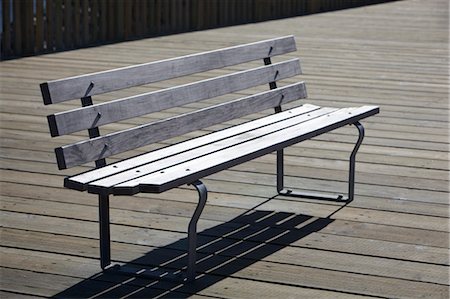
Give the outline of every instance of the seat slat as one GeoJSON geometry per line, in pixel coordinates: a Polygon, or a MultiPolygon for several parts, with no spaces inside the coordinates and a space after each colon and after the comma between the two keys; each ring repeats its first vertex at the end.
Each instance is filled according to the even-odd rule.
{"type": "Polygon", "coordinates": [[[96,127],[118,121],[131,118],[198,101],[219,96],[248,88],[291,77],[301,73],[299,60],[297,58],[278,63],[231,74],[157,91],[81,108],[54,114],[48,116],[49,125],[52,136],[58,136],[96,127]]]}
{"type": "Polygon", "coordinates": [[[146,145],[164,140],[213,125],[237,118],[273,107],[288,103],[295,100],[306,98],[306,89],[304,83],[300,82],[276,89],[232,101],[160,121],[136,127],[68,145],[55,149],[59,168],[63,169],[83,164],[92,161],[101,159],[119,153],[146,145]]]}
{"type": "Polygon", "coordinates": [[[295,41],[293,35],[284,37],[272,39],[211,51],[164,60],[105,71],[46,82],[41,84],[41,91],[43,98],[45,104],[51,104],[113,91],[126,88],[160,81],[196,73],[238,64],[283,54],[296,51],[295,41]]]}
{"type": "MultiPolygon", "coordinates": [[[[286,112],[282,112],[248,122],[219,131],[182,142],[154,151],[131,158],[100,168],[91,170],[65,179],[65,186],[77,190],[86,190],[88,183],[132,169],[161,159],[161,157],[168,157],[188,151],[195,147],[199,147],[250,131],[265,125],[269,122],[274,123],[281,121],[287,117],[286,112]]],[[[305,105],[291,109],[293,115],[300,115],[320,109],[320,107],[306,103],[305,105]]]]}
{"type": "Polygon", "coordinates": [[[379,108],[374,106],[364,106],[357,108],[350,108],[340,109],[334,112],[288,128],[239,144],[233,147],[227,148],[196,159],[192,160],[164,169],[164,173],[159,172],[150,174],[115,186],[113,186],[113,194],[134,194],[138,192],[147,192],[158,193],[178,186],[184,184],[192,182],[197,179],[261,156],[285,147],[313,137],[345,125],[353,123],[361,119],[375,114],[379,112],[379,108]]]}
{"type": "MultiPolygon", "coordinates": [[[[100,180],[89,183],[88,191],[92,193],[97,193],[108,194],[112,192],[111,187],[129,180],[131,180],[150,173],[156,173],[161,171],[168,167],[201,157],[223,149],[238,145],[238,144],[252,140],[261,136],[281,130],[291,126],[296,125],[337,110],[336,108],[323,108],[305,113],[297,114],[302,110],[291,110],[284,112],[285,119],[280,121],[274,122],[270,116],[263,118],[264,122],[260,122],[260,127],[235,135],[199,146],[194,146],[191,150],[175,155],[126,171],[117,174],[100,180]]],[[[219,131],[211,135],[227,135],[219,131]]]]}

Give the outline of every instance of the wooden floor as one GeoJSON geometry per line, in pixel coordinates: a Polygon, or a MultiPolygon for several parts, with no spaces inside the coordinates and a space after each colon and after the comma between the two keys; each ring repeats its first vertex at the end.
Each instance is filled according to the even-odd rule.
{"type": "MultiPolygon", "coordinates": [[[[61,53],[1,62],[1,285],[0,298],[57,297],[116,297],[281,298],[348,298],[364,296],[398,298],[449,298],[449,181],[448,0],[406,0],[336,12],[122,43],[61,53]],[[209,177],[204,180],[210,192],[207,206],[200,222],[200,269],[203,274],[194,285],[125,278],[100,273],[98,259],[97,200],[95,196],[64,189],[62,183],[64,176],[87,168],[57,171],[52,148],[65,142],[78,140],[79,135],[50,139],[45,117],[59,107],[43,107],[38,84],[43,81],[255,41],[289,34],[296,36],[299,51],[290,57],[301,57],[304,75],[298,77],[307,82],[310,103],[337,107],[373,104],[381,106],[381,114],[365,121],[366,137],[358,155],[356,200],[348,205],[332,202],[275,197],[275,158],[270,155],[209,177]]],[[[196,194],[189,186],[158,195],[111,198],[113,259],[118,262],[180,267],[185,264],[184,250],[187,225],[196,202],[196,194]]],[[[287,149],[287,185],[312,190],[345,191],[348,155],[356,138],[356,129],[349,127],[287,149]]]]}

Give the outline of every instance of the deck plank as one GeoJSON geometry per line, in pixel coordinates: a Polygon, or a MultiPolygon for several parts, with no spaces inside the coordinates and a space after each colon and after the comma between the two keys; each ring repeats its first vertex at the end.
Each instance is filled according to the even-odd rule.
{"type": "MultiPolygon", "coordinates": [[[[206,298],[286,298],[290,297],[321,298],[381,297],[410,298],[448,298],[449,248],[449,194],[448,5],[446,0],[406,0],[327,13],[127,42],[1,62],[0,83],[0,195],[1,201],[0,298],[24,298],[60,296],[85,297],[103,294],[104,298],[131,295],[148,298],[156,296],[206,298]],[[92,195],[62,188],[63,177],[87,170],[89,165],[58,172],[53,152],[54,147],[83,139],[83,132],[51,139],[45,116],[62,110],[77,108],[78,102],[74,101],[43,107],[38,83],[60,78],[170,58],[287,35],[296,35],[298,51],[284,55],[288,59],[301,58],[303,74],[283,82],[282,86],[305,80],[309,97],[307,102],[318,106],[341,107],[369,105],[379,105],[382,113],[364,121],[366,137],[357,157],[356,199],[346,207],[339,203],[275,197],[275,156],[269,155],[208,177],[204,180],[210,192],[208,202],[200,222],[201,257],[206,258],[199,268],[205,274],[196,287],[136,280],[126,283],[116,277],[100,274],[98,259],[97,198],[92,195]]],[[[126,263],[145,263],[157,265],[171,257],[182,255],[185,245],[186,227],[197,200],[195,192],[188,186],[160,194],[141,194],[131,197],[113,197],[111,201],[113,260],[126,263]]],[[[349,152],[356,137],[354,128],[348,127],[286,149],[286,185],[307,189],[345,192],[349,152]]],[[[221,97],[101,127],[102,134],[220,103],[221,97]]],[[[97,102],[133,95],[133,91],[150,92],[176,84],[192,82],[183,77],[147,86],[93,97],[97,102]]],[[[237,123],[229,122],[133,151],[132,156],[237,123]]],[[[193,76],[197,81],[239,70],[239,65],[193,76]]],[[[229,99],[247,96],[250,92],[267,90],[263,87],[234,93],[229,99]]],[[[178,259],[169,267],[179,267],[185,263],[178,259]]],[[[263,112],[241,119],[245,120],[268,114],[263,112]]],[[[114,161],[127,155],[121,154],[108,159],[114,161]]],[[[259,63],[249,63],[250,67],[260,67],[259,63]]]]}

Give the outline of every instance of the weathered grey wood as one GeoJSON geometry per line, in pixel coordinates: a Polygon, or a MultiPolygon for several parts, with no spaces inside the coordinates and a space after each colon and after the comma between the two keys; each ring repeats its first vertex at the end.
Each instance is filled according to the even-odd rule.
{"type": "Polygon", "coordinates": [[[166,169],[162,172],[152,174],[114,186],[113,191],[114,194],[134,194],[138,192],[162,192],[185,183],[193,182],[197,179],[269,153],[285,147],[316,136],[347,124],[351,124],[361,119],[378,113],[380,108],[373,106],[364,106],[359,108],[350,108],[340,109],[325,116],[319,117],[307,122],[272,133],[263,136],[227,149],[222,150],[166,169]]]}
{"type": "MultiPolygon", "coordinates": [[[[334,108],[322,108],[306,113],[302,113],[300,109],[283,112],[284,120],[276,122],[272,121],[272,115],[259,120],[266,120],[257,127],[249,131],[243,131],[237,135],[231,135],[225,130],[210,134],[211,139],[217,139],[217,141],[204,144],[198,144],[188,150],[172,156],[166,156],[159,154],[159,157],[166,157],[150,163],[125,171],[119,173],[88,184],[88,191],[94,193],[110,194],[112,190],[112,186],[152,173],[164,173],[164,169],[169,167],[205,156],[224,149],[230,148],[245,142],[254,140],[260,136],[266,135],[300,123],[304,123],[313,119],[332,112],[338,109],[334,108]]],[[[154,153],[158,155],[159,150],[154,153]]]]}
{"type": "Polygon", "coordinates": [[[41,84],[41,90],[45,105],[108,92],[134,86],[156,82],[177,77],[242,63],[250,61],[292,52],[296,50],[295,40],[293,36],[287,36],[278,38],[206,52],[170,59],[121,68],[63,79],[46,82],[41,84]]]}
{"type": "Polygon", "coordinates": [[[68,168],[107,157],[122,152],[133,149],[152,143],[161,141],[176,136],[246,115],[283,104],[306,97],[306,91],[304,83],[300,82],[277,89],[238,99],[233,101],[203,109],[164,120],[140,126],[69,145],[55,149],[57,157],[58,165],[60,169],[68,168]]]}
{"type": "Polygon", "coordinates": [[[131,97],[124,98],[109,102],[58,113],[48,116],[49,125],[52,136],[58,136],[86,129],[97,127],[106,124],[155,112],[174,107],[180,106],[197,101],[215,97],[229,93],[287,78],[300,74],[300,64],[298,59],[293,59],[279,63],[209,79],[170,88],[160,91],[151,92],[131,97]]]}
{"type": "MultiPolygon", "coordinates": [[[[112,164],[80,174],[66,178],[64,184],[66,187],[82,191],[87,189],[86,184],[110,176],[151,163],[164,157],[170,157],[188,151],[193,148],[198,147],[212,143],[253,130],[266,124],[269,120],[262,118],[253,121],[244,123],[238,126],[233,126],[219,132],[205,135],[169,146],[155,151],[150,152],[112,164]]],[[[318,110],[320,107],[308,104],[292,109],[293,115],[299,115],[318,110]]],[[[280,113],[268,116],[268,118],[271,122],[278,122],[286,118],[286,113],[280,113]]]]}

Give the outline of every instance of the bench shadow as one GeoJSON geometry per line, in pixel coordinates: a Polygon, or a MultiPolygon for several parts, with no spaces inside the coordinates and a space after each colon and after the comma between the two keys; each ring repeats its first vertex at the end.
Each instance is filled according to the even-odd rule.
{"type": "MultiPolygon", "coordinates": [[[[294,213],[257,210],[251,210],[223,224],[201,231],[198,238],[197,280],[191,283],[175,282],[145,278],[130,277],[107,271],[95,275],[57,294],[52,298],[119,298],[123,297],[132,298],[186,298],[228,277],[313,233],[321,230],[334,221],[330,217],[320,218],[294,213]]],[[[186,238],[153,250],[143,256],[128,263],[124,266],[144,266],[148,268],[163,266],[171,271],[185,267],[187,263],[186,250],[180,250],[188,247],[186,238]]]]}

